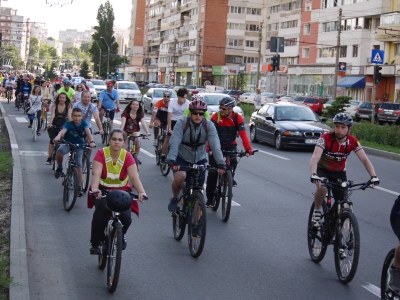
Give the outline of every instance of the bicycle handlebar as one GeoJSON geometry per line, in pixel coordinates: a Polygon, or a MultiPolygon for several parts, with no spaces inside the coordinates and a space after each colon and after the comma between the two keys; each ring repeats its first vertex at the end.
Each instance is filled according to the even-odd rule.
{"type": "Polygon", "coordinates": [[[86,148],[91,149],[90,144],[84,143],[86,144],[74,144],[63,140],[61,141],[57,141],[58,144],[63,144],[71,146],[73,149],[76,148],[86,148]]]}
{"type": "MultiPolygon", "coordinates": [[[[128,193],[129,193],[132,198],[132,200],[138,200],[138,195],[136,194],[132,191],[124,191],[128,193]]],[[[110,191],[112,190],[101,189],[102,193],[102,198],[106,197],[108,193],[112,192],[110,191]]],[[[89,194],[93,196],[98,195],[99,191],[93,192],[94,191],[89,191],[89,194]]],[[[143,195],[144,200],[148,200],[150,198],[146,195],[143,195]]]]}
{"type": "Polygon", "coordinates": [[[352,181],[337,182],[333,182],[326,179],[325,179],[321,181],[322,185],[323,186],[331,188],[348,188],[353,190],[357,190],[359,189],[364,190],[367,188],[371,188],[371,181],[369,180],[366,182],[360,183],[356,183],[356,184],[352,181]],[[359,188],[354,188],[357,187],[359,188]]]}
{"type": "MultiPolygon", "coordinates": [[[[246,156],[246,154],[249,152],[244,150],[236,151],[222,150],[223,155],[228,154],[234,154],[236,155],[240,158],[246,156]]],[[[260,150],[254,149],[256,150],[251,150],[253,151],[252,155],[254,155],[256,151],[257,152],[260,150]]]]}
{"type": "Polygon", "coordinates": [[[133,141],[137,138],[149,139],[147,135],[142,133],[141,134],[137,136],[132,135],[128,135],[127,137],[129,139],[127,140],[132,139],[133,141]]]}

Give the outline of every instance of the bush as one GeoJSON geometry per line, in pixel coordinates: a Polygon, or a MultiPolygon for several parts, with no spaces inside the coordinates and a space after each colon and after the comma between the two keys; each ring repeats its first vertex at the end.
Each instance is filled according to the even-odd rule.
{"type": "Polygon", "coordinates": [[[382,145],[386,145],[396,147],[400,147],[400,127],[395,125],[390,126],[387,124],[384,126],[380,126],[372,124],[368,122],[362,122],[355,125],[354,123],[351,134],[353,135],[358,139],[376,143],[382,145]]]}
{"type": "Polygon", "coordinates": [[[348,96],[338,96],[331,106],[328,106],[326,109],[327,112],[326,113],[327,116],[333,116],[337,114],[338,113],[343,112],[345,111],[345,107],[349,107],[350,101],[352,98],[348,96]]]}
{"type": "Polygon", "coordinates": [[[254,104],[246,103],[241,103],[240,106],[244,113],[244,117],[247,119],[250,119],[251,116],[254,111],[255,107],[254,108],[254,104]]]}

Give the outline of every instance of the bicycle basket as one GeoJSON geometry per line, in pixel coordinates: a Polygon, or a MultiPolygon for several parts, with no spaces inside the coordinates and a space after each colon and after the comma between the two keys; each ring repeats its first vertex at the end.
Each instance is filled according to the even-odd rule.
{"type": "Polygon", "coordinates": [[[35,118],[35,114],[30,114],[32,115],[28,115],[28,117],[31,121],[32,120],[35,118]]]}
{"type": "Polygon", "coordinates": [[[108,209],[112,211],[121,213],[126,211],[130,209],[131,208],[132,200],[130,194],[124,191],[120,190],[114,190],[109,193],[108,194],[106,200],[106,205],[108,209]]]}

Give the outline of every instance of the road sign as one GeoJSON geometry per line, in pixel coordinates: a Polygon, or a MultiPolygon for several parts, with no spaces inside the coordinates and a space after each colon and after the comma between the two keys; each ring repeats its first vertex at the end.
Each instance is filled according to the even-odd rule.
{"type": "Polygon", "coordinates": [[[371,63],[378,64],[383,64],[384,62],[384,50],[372,50],[371,61],[371,63]]]}
{"type": "Polygon", "coordinates": [[[339,62],[339,66],[337,67],[339,67],[339,71],[341,72],[345,72],[346,70],[346,65],[347,67],[346,62],[339,62]]]}

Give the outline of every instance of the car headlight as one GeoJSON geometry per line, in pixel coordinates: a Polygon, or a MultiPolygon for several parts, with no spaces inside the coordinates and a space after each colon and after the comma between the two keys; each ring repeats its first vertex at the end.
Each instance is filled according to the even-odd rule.
{"type": "Polygon", "coordinates": [[[298,131],[286,131],[282,133],[284,134],[282,135],[287,136],[302,136],[302,133],[298,131]]]}

